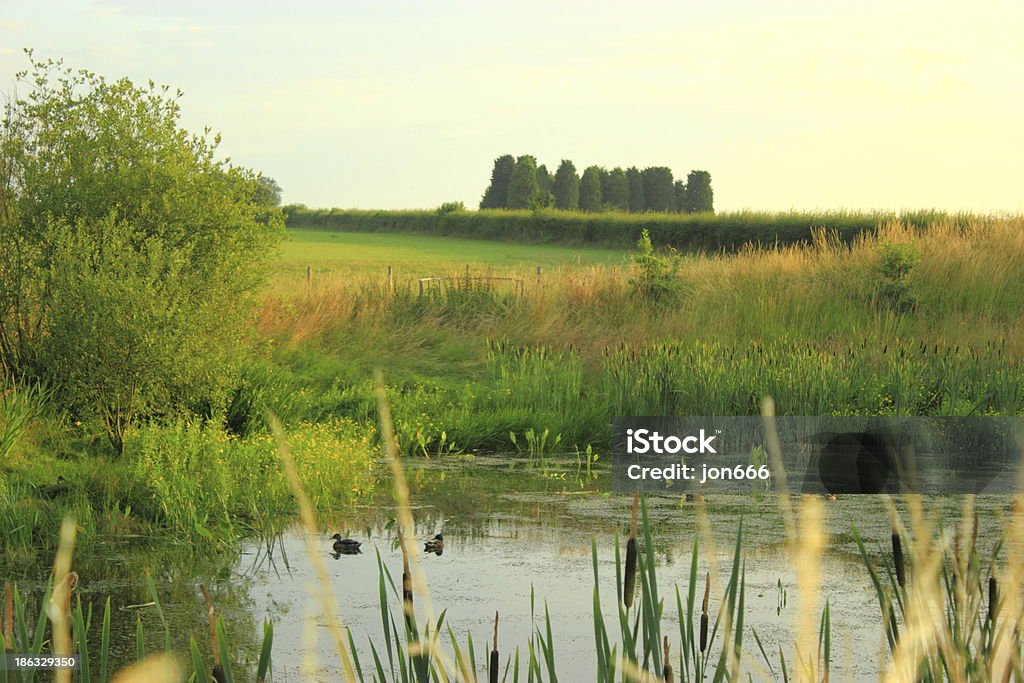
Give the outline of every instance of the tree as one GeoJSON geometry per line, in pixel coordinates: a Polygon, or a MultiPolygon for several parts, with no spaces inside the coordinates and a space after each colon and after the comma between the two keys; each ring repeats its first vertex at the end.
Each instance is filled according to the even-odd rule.
{"type": "Polygon", "coordinates": [[[646,211],[646,204],[644,196],[643,183],[642,175],[639,169],[635,167],[630,167],[626,172],[627,177],[629,184],[629,191],[628,208],[630,212],[638,213],[646,211]]]}
{"type": "Polygon", "coordinates": [[[258,183],[256,196],[254,201],[261,206],[278,207],[281,205],[282,195],[282,189],[278,183],[272,178],[261,174],[257,178],[258,183]]]}
{"type": "Polygon", "coordinates": [[[518,157],[509,182],[506,206],[510,209],[534,209],[540,206],[540,190],[537,180],[537,168],[535,158],[529,154],[518,157]]]}
{"type": "Polygon", "coordinates": [[[580,180],[573,163],[569,160],[562,160],[555,174],[552,189],[554,197],[554,205],[555,209],[574,211],[579,208],[580,180]]]}
{"type": "Polygon", "coordinates": [[[483,196],[479,206],[480,209],[492,209],[507,208],[508,187],[513,170],[516,164],[515,157],[507,154],[495,159],[490,183],[483,196]]]}
{"type": "Polygon", "coordinates": [[[673,176],[671,170],[666,167],[650,167],[643,170],[642,174],[644,199],[647,210],[659,212],[676,212],[676,200],[673,185],[673,176]]]}
{"type": "Polygon", "coordinates": [[[617,167],[609,172],[605,183],[602,187],[602,192],[603,204],[607,210],[622,211],[628,211],[629,203],[629,181],[625,171],[621,167],[617,167]]]}
{"type": "Polygon", "coordinates": [[[680,212],[685,212],[686,192],[686,184],[681,180],[676,180],[673,185],[676,202],[676,210],[680,212]]]}
{"type": "Polygon", "coordinates": [[[601,182],[600,180],[601,170],[598,166],[591,166],[585,169],[580,181],[579,192],[579,210],[587,212],[598,212],[602,210],[602,205],[601,182]]]}
{"type": "Polygon", "coordinates": [[[711,185],[711,176],[707,171],[699,170],[693,170],[688,175],[686,186],[685,204],[682,209],[687,213],[693,213],[714,212],[713,203],[713,191],[711,185]]]}
{"type": "Polygon", "coordinates": [[[554,179],[545,165],[540,165],[537,169],[536,174],[540,200],[540,206],[545,207],[550,207],[553,203],[552,188],[554,179]]]}
{"type": "Polygon", "coordinates": [[[283,235],[281,212],[260,201],[268,188],[255,173],[215,159],[219,136],[191,134],[179,127],[181,93],[151,84],[142,88],[125,79],[111,82],[86,71],[73,72],[58,61],[36,62],[29,51],[30,69],[17,76],[29,95],[9,101],[0,132],[0,367],[17,380],[48,382],[70,415],[102,424],[118,452],[123,446],[125,432],[135,420],[194,411],[211,417],[222,410],[244,356],[246,331],[276,243],[283,235]]]}

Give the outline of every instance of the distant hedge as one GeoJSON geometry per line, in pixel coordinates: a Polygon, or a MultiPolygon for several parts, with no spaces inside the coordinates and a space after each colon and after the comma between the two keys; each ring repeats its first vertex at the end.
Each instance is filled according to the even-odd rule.
{"type": "Polygon", "coordinates": [[[654,245],[671,246],[682,251],[707,251],[732,250],[746,244],[791,244],[810,241],[814,230],[821,228],[836,232],[842,240],[849,241],[861,232],[871,230],[884,223],[897,220],[920,228],[941,222],[968,223],[972,217],[966,214],[949,214],[937,211],[856,213],[852,212],[790,213],[743,212],[713,214],[627,213],[580,213],[552,210],[526,211],[498,210],[471,211],[409,210],[315,210],[292,206],[285,209],[287,227],[337,231],[414,233],[517,242],[632,247],[640,237],[642,230],[647,229],[654,245]]]}

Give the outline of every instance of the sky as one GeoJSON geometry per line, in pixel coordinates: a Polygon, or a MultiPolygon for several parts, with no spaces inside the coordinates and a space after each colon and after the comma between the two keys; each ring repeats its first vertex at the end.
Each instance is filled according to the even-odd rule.
{"type": "Polygon", "coordinates": [[[285,203],[348,208],[429,208],[454,200],[475,208],[488,183],[494,159],[503,154],[532,154],[553,172],[563,158],[585,166],[669,166],[679,178],[695,168],[710,171],[717,210],[920,209],[1024,213],[1024,3],[1019,0],[859,0],[693,0],[624,2],[568,0],[302,1],[168,2],[0,0],[0,92],[16,93],[15,74],[29,64],[22,48],[106,75],[167,84],[183,91],[181,126],[197,131],[209,126],[222,134],[221,152],[234,163],[261,171],[282,185],[285,203]]]}

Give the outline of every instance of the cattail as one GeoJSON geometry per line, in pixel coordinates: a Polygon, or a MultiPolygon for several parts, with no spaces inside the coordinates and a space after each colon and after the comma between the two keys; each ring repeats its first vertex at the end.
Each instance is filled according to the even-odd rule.
{"type": "Polygon", "coordinates": [[[702,654],[706,652],[707,646],[708,630],[709,618],[708,614],[710,591],[710,573],[706,574],[706,586],[702,604],[702,610],[700,622],[700,651],[702,654]]]}
{"type": "Polygon", "coordinates": [[[996,576],[990,576],[988,584],[989,601],[988,620],[990,624],[994,624],[998,605],[998,588],[996,576]]]}
{"type": "Polygon", "coordinates": [[[203,594],[206,607],[213,657],[213,661],[212,678],[218,683],[225,683],[226,679],[221,661],[216,628],[216,614],[210,593],[202,583],[200,587],[203,594]]]}
{"type": "Polygon", "coordinates": [[[669,642],[666,635],[663,640],[663,659],[664,663],[663,670],[663,678],[666,683],[673,683],[673,670],[670,663],[669,642]]]}
{"type": "Polygon", "coordinates": [[[892,542],[894,563],[896,572],[898,585],[901,587],[905,587],[905,573],[904,558],[902,548],[901,538],[896,528],[893,526],[891,536],[892,542]]]}
{"type": "Polygon", "coordinates": [[[489,683],[498,683],[499,654],[497,642],[498,632],[498,622],[499,616],[497,610],[495,616],[492,650],[490,654],[489,667],[489,683]]]}
{"type": "Polygon", "coordinates": [[[639,493],[637,492],[634,497],[630,534],[627,544],[623,593],[623,601],[624,605],[628,610],[631,606],[635,590],[637,567],[637,551],[636,534],[639,499],[639,493]]]}

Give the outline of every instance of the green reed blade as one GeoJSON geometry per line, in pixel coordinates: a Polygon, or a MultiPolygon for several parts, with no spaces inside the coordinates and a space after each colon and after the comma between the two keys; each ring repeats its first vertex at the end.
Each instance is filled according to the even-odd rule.
{"type": "MultiPolygon", "coordinates": [[[[273,623],[269,620],[264,621],[263,638],[257,669],[257,675],[256,679],[257,683],[264,683],[271,663],[271,657],[273,641],[273,623]]],[[[352,651],[355,658],[355,648],[353,644],[352,651]]]]}
{"type": "Polygon", "coordinates": [[[190,637],[189,648],[194,674],[194,683],[210,683],[209,675],[207,667],[203,660],[199,647],[194,637],[190,637]]]}

